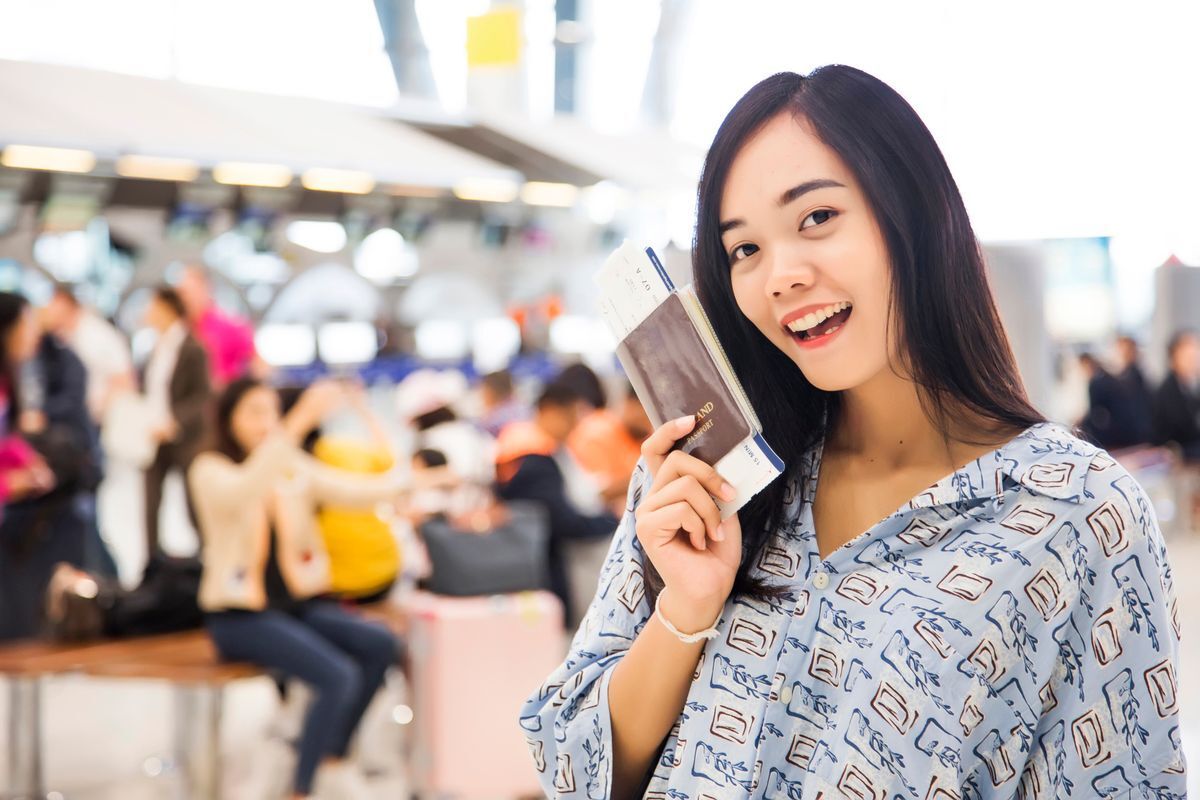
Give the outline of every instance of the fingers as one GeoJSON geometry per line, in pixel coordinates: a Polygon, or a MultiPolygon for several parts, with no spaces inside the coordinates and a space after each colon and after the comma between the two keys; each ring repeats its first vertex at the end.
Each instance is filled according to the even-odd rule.
{"type": "Polygon", "coordinates": [[[695,424],[695,417],[689,415],[665,423],[653,432],[642,444],[641,451],[652,474],[657,473],[667,455],[678,440],[691,431],[695,424]]]}
{"type": "Polygon", "coordinates": [[[685,531],[693,547],[700,550],[706,549],[706,525],[701,516],[686,502],[681,501],[641,513],[638,523],[639,536],[644,546],[661,545],[674,539],[680,530],[685,531]]]}
{"type": "Polygon", "coordinates": [[[652,493],[685,474],[692,477],[711,495],[727,502],[732,500],[736,495],[734,488],[723,479],[713,467],[682,451],[675,451],[668,454],[657,472],[651,488],[652,493]]]}
{"type": "Polygon", "coordinates": [[[703,521],[707,535],[715,539],[718,538],[717,529],[721,522],[719,509],[712,497],[703,485],[693,475],[683,475],[664,487],[660,491],[654,492],[644,500],[648,512],[680,502],[686,502],[703,521]]]}

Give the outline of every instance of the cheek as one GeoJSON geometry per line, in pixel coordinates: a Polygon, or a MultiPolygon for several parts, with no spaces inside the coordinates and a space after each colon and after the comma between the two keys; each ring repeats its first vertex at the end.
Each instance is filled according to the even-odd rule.
{"type": "Polygon", "coordinates": [[[741,314],[756,326],[766,335],[771,336],[770,328],[774,327],[771,323],[770,306],[765,296],[762,281],[751,271],[731,274],[731,288],[735,302],[741,314]]]}

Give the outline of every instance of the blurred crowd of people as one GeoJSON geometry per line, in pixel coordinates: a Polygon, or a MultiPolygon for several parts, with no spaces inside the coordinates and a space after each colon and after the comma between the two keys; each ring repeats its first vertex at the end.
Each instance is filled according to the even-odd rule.
{"type": "Polygon", "coordinates": [[[1170,339],[1167,349],[1167,374],[1155,388],[1148,380],[1142,367],[1137,341],[1130,337],[1120,337],[1116,342],[1116,368],[1111,368],[1092,352],[1082,352],[1078,359],[1088,383],[1088,411],[1078,425],[1088,437],[1105,449],[1116,451],[1149,445],[1170,447],[1186,463],[1200,464],[1200,335],[1191,330],[1181,330],[1170,339]]]}
{"type": "Polygon", "coordinates": [[[596,581],[650,422],[627,383],[611,401],[603,381],[584,364],[571,364],[547,381],[519,380],[505,370],[483,376],[472,385],[459,370],[418,370],[396,385],[392,419],[376,411],[366,388],[346,379],[321,379],[309,386],[282,386],[254,353],[252,326],[215,308],[204,270],[189,267],[175,284],[154,287],[142,321],[156,338],[146,362],[135,366],[126,337],[63,285],[38,309],[13,292],[0,298],[0,641],[48,635],[71,639],[142,634],[205,625],[223,657],[260,665],[311,688],[310,710],[296,740],[291,792],[303,798],[322,780],[324,795],[362,796],[359,778],[346,761],[349,741],[390,665],[403,661],[404,648],[392,633],[347,608],[386,599],[407,576],[415,584],[439,571],[439,586],[472,586],[471,571],[490,570],[511,589],[550,589],[563,604],[567,630],[576,627],[596,581]],[[138,584],[124,587],[97,518],[97,494],[108,467],[118,461],[142,471],[146,557],[138,584]],[[498,576],[490,563],[436,562],[422,534],[479,538],[517,524],[538,552],[516,554],[532,566],[498,576]],[[184,478],[186,512],[198,535],[196,557],[168,556],[160,533],[164,487],[172,472],[184,478]]]}

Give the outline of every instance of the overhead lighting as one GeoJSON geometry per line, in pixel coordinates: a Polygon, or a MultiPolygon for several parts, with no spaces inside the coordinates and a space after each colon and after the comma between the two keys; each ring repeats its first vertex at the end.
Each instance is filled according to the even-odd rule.
{"type": "Polygon", "coordinates": [[[519,189],[515,182],[503,179],[478,179],[463,182],[453,188],[454,195],[460,199],[472,201],[504,203],[510,202],[517,198],[519,189]]]}
{"type": "Polygon", "coordinates": [[[13,144],[5,147],[0,157],[0,163],[7,167],[78,173],[88,173],[94,168],[96,161],[94,154],[86,150],[13,144]]]}
{"type": "Polygon", "coordinates": [[[290,184],[292,180],[292,173],[286,166],[274,164],[247,162],[222,162],[213,168],[213,179],[220,184],[282,188],[290,184]]]}
{"type": "Polygon", "coordinates": [[[445,189],[438,187],[396,184],[387,186],[387,192],[394,196],[406,197],[431,198],[441,197],[445,193],[445,189]]]}
{"type": "Polygon", "coordinates": [[[312,168],[304,172],[302,176],[302,185],[307,189],[315,191],[337,192],[351,194],[368,194],[375,188],[375,180],[371,174],[361,171],[326,168],[312,168]]]}
{"type": "Polygon", "coordinates": [[[561,207],[570,207],[574,205],[579,195],[579,188],[570,184],[532,181],[524,184],[520,193],[521,199],[527,204],[531,205],[561,207]]]}
{"type": "Polygon", "coordinates": [[[123,177],[143,179],[188,182],[195,180],[199,173],[199,166],[192,160],[139,155],[125,155],[118,158],[115,165],[116,173],[123,177]]]}

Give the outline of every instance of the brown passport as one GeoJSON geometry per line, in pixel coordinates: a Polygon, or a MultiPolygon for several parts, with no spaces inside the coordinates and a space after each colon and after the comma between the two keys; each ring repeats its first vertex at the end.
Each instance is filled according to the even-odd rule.
{"type": "Polygon", "coordinates": [[[696,428],[676,446],[712,466],[754,432],[707,345],[678,292],[674,292],[621,341],[616,353],[656,429],[666,421],[687,415],[697,416],[696,428]]]}

